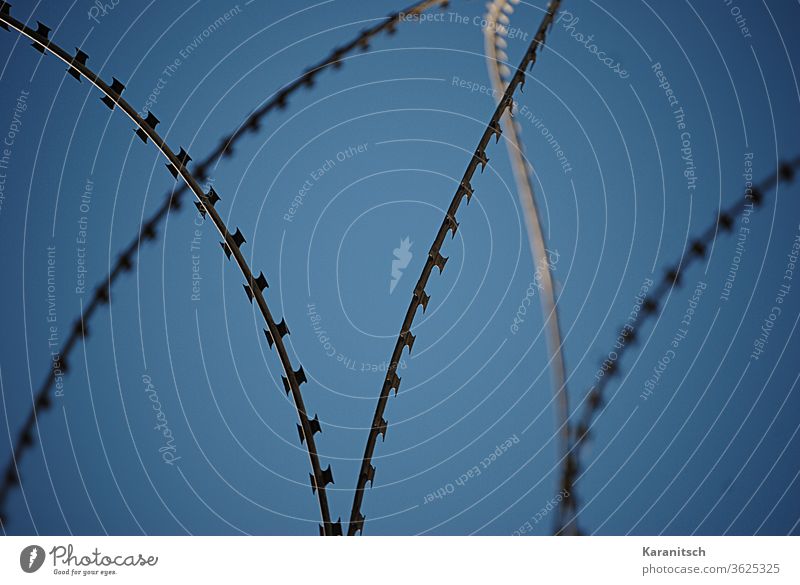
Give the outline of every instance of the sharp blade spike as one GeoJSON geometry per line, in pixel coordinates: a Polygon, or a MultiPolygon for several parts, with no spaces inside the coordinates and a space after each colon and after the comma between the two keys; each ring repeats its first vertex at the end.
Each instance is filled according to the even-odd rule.
{"type": "Polygon", "coordinates": [[[415,339],[415,336],[409,331],[405,331],[401,336],[403,345],[408,347],[409,353],[411,353],[415,339]]]}
{"type": "Polygon", "coordinates": [[[417,291],[415,291],[414,296],[415,300],[418,304],[418,306],[423,306],[423,313],[425,313],[430,297],[425,291],[424,289],[417,291]]]}
{"type": "Polygon", "coordinates": [[[459,188],[462,196],[466,195],[467,200],[468,205],[474,192],[474,190],[471,185],[468,181],[464,182],[462,182],[459,188]]]}
{"type": "Polygon", "coordinates": [[[250,286],[248,284],[244,284],[243,286],[248,298],[249,302],[252,304],[253,299],[254,295],[252,291],[250,286]]]}
{"type": "Polygon", "coordinates": [[[255,283],[258,287],[260,291],[262,291],[269,287],[268,283],[265,277],[261,271],[259,275],[260,276],[255,279],[255,283]]]}
{"type": "MultiPolygon", "coordinates": [[[[0,2],[0,13],[10,17],[10,11],[11,5],[6,2],[0,2]]],[[[9,29],[8,25],[4,22],[0,22],[0,27],[8,31],[9,29]]]]}
{"type": "Polygon", "coordinates": [[[340,517],[335,523],[331,523],[331,529],[329,533],[332,536],[341,536],[343,535],[341,519],[340,517]]]}
{"type": "Polygon", "coordinates": [[[321,425],[317,415],[313,419],[308,420],[312,435],[322,432],[321,425]]]}
{"type": "Polygon", "coordinates": [[[387,378],[389,385],[389,391],[394,390],[396,396],[398,395],[401,378],[397,375],[396,371],[392,371],[392,372],[387,378]]]}
{"type": "Polygon", "coordinates": [[[36,35],[42,37],[45,41],[44,45],[37,40],[32,43],[31,42],[31,46],[44,55],[45,51],[44,49],[49,43],[49,34],[51,29],[42,23],[37,20],[37,29],[35,32],[36,35]]]}
{"type": "Polygon", "coordinates": [[[448,258],[442,256],[439,251],[429,253],[429,257],[432,261],[434,266],[439,268],[441,274],[448,259],[448,258]]]}
{"type": "Polygon", "coordinates": [[[363,528],[365,520],[365,516],[359,512],[356,514],[356,518],[353,524],[353,529],[355,533],[359,532],[363,534],[363,528]]]}
{"type": "Polygon", "coordinates": [[[498,143],[502,133],[502,130],[498,121],[492,121],[489,127],[490,129],[494,134],[496,138],[496,143],[498,143]]]}
{"type": "Polygon", "coordinates": [[[485,169],[485,167],[489,160],[484,150],[482,149],[476,152],[475,157],[481,165],[481,174],[485,169]]]}
{"type": "Polygon", "coordinates": [[[369,464],[365,473],[365,478],[364,483],[369,482],[371,487],[373,487],[374,478],[376,469],[373,465],[369,464]]]}
{"type": "Polygon", "coordinates": [[[240,248],[242,244],[246,242],[246,241],[243,235],[239,229],[237,228],[236,232],[232,237],[234,243],[237,248],[240,248]]]}
{"type": "Polygon", "coordinates": [[[210,187],[209,190],[208,194],[206,196],[211,206],[215,206],[215,205],[220,199],[219,195],[216,192],[213,187],[210,187]]]}
{"type": "MultiPolygon", "coordinates": [[[[85,67],[89,56],[78,48],[76,48],[76,54],[72,60],[73,64],[77,63],[85,67]]],[[[81,82],[81,76],[79,71],[75,67],[71,66],[67,68],[67,72],[79,82],[81,82]]]]}
{"type": "MultiPolygon", "coordinates": [[[[117,99],[118,99],[125,87],[120,81],[112,77],[112,84],[110,88],[111,93],[115,95],[117,99]]],[[[106,95],[100,99],[109,109],[113,110],[115,106],[116,102],[113,95],[111,96],[106,95]]]]}
{"type": "Polygon", "coordinates": [[[381,435],[383,440],[385,441],[385,437],[388,425],[388,422],[384,419],[382,417],[376,429],[376,433],[381,435]]]}
{"type": "Polygon", "coordinates": [[[452,231],[452,237],[454,238],[457,229],[459,225],[454,216],[449,213],[446,217],[446,222],[448,226],[448,230],[452,231]]]}
{"type": "MultiPolygon", "coordinates": [[[[147,117],[144,122],[151,130],[154,130],[156,126],[160,121],[152,112],[148,111],[147,117]]],[[[137,128],[135,132],[140,139],[147,144],[147,133],[141,128],[137,128]]]]}
{"type": "Polygon", "coordinates": [[[329,484],[335,484],[330,464],[325,470],[322,470],[322,476],[323,488],[329,484]]]}
{"type": "MultiPolygon", "coordinates": [[[[281,338],[290,333],[289,329],[285,322],[284,318],[280,323],[275,326],[281,338]]],[[[270,349],[274,343],[274,339],[269,331],[265,329],[264,330],[270,349]]]]}

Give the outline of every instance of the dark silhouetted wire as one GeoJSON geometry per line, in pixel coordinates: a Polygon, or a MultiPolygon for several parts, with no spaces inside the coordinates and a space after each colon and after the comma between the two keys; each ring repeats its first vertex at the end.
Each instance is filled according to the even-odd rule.
{"type": "Polygon", "coordinates": [[[348,536],[363,532],[365,517],[361,510],[367,480],[372,485],[376,469],[371,463],[378,435],[385,437],[388,423],[383,417],[388,399],[392,389],[397,394],[401,380],[397,373],[398,365],[404,348],[412,349],[415,337],[411,332],[411,327],[418,308],[422,305],[424,313],[430,298],[425,289],[432,270],[436,266],[442,273],[447,259],[441,255],[441,248],[449,231],[454,238],[457,228],[456,213],[463,198],[469,202],[474,190],[470,182],[479,164],[483,170],[488,161],[485,150],[492,136],[499,140],[501,134],[500,119],[506,110],[513,113],[513,96],[518,86],[524,85],[527,68],[535,63],[537,50],[544,44],[547,31],[560,4],[560,0],[550,0],[546,13],[534,38],[528,48],[488,124],[468,165],[431,247],[421,275],[416,285],[388,366],[369,433],[359,474],[348,529],[348,536]]]}

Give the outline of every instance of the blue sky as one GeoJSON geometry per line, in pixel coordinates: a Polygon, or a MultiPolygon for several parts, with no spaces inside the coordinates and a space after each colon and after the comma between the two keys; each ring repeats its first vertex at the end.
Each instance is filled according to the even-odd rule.
{"type": "MultiPolygon", "coordinates": [[[[554,266],[572,406],[578,410],[643,282],[661,277],[720,210],[742,196],[748,171],[757,182],[775,171],[778,160],[798,157],[798,112],[796,4],[595,3],[568,2],[518,100],[523,139],[531,162],[549,248],[558,255],[554,266]],[[570,171],[555,157],[546,129],[563,149],[570,171]]],[[[289,325],[288,350],[309,376],[302,390],[309,410],[323,421],[318,443],[324,466],[331,463],[336,483],[329,493],[334,516],[347,517],[366,435],[387,362],[429,245],[493,107],[483,50],[482,3],[454,1],[450,11],[420,23],[404,23],[297,94],[211,172],[223,218],[246,235],[245,256],[270,282],[265,296],[274,315],[289,325]],[[407,237],[412,257],[391,291],[393,252],[407,237]]],[[[172,215],[113,290],[111,308],[98,313],[51,410],[40,415],[36,446],[21,462],[22,486],[9,497],[7,532],[14,534],[315,534],[319,515],[308,482],[308,458],[298,441],[294,409],[282,390],[279,362],[264,340],[261,318],[243,295],[241,276],[221,252],[213,229],[187,205],[172,215]],[[173,437],[168,448],[156,425],[165,423],[173,437]]],[[[722,236],[666,298],[662,315],[642,330],[635,350],[626,354],[606,407],[596,422],[578,488],[583,531],[602,534],[797,534],[800,509],[797,368],[798,285],[785,279],[799,230],[797,187],[783,183],[753,215],[737,255],[741,224],[722,236]],[[669,349],[675,351],[647,401],[640,394],[669,349]],[[778,305],[764,353],[753,359],[753,346],[778,305]],[[734,261],[739,267],[729,297],[723,301],[724,282],[734,261]],[[676,349],[670,344],[681,327],[688,330],[676,349]]],[[[558,484],[553,405],[540,311],[528,310],[517,333],[510,328],[535,274],[504,145],[492,145],[487,170],[473,181],[477,196],[459,211],[460,231],[445,245],[448,267],[428,287],[432,304],[415,320],[415,352],[401,364],[402,392],[389,402],[387,439],[376,450],[376,485],[365,495],[366,534],[478,534],[550,533],[554,516],[546,510],[558,484]]],[[[2,405],[0,453],[6,453],[48,368],[51,304],[60,340],[90,297],[78,290],[82,276],[91,291],[174,183],[155,149],[136,138],[128,118],[103,106],[87,82],[75,83],[56,59],[39,54],[14,33],[2,33],[0,133],[13,132],[0,211],[3,274],[2,405]],[[48,299],[48,250],[56,268],[53,298],[48,299]]],[[[90,19],[91,2],[14,5],[16,19],[46,22],[62,48],[82,47],[100,77],[124,81],[127,101],[158,115],[162,137],[199,160],[265,100],[358,31],[401,6],[392,1],[256,2],[121,3],[90,19]]],[[[542,3],[521,3],[511,16],[510,61],[517,63],[542,18],[542,3]]]]}

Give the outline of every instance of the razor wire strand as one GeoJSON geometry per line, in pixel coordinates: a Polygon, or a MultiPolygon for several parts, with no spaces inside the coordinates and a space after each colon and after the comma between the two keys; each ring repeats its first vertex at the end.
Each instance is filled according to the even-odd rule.
{"type": "MultiPolygon", "coordinates": [[[[36,409],[47,409],[51,403],[49,395],[56,378],[56,372],[66,373],[68,369],[68,357],[81,339],[89,335],[88,324],[95,313],[109,301],[110,290],[121,275],[130,271],[143,242],[155,241],[158,235],[157,228],[170,212],[180,208],[183,196],[189,189],[186,183],[181,183],[167,193],[162,204],[144,221],[138,234],[120,253],[112,269],[96,288],[91,300],[77,319],[69,336],[59,351],[59,357],[52,365],[46,378],[36,393],[34,404],[20,432],[0,488],[0,525],[5,524],[4,504],[10,491],[17,482],[16,466],[25,449],[32,447],[34,443],[33,431],[37,424],[36,409]]],[[[210,170],[220,159],[232,156],[235,144],[249,132],[257,133],[261,127],[261,120],[273,110],[285,108],[290,97],[300,89],[313,86],[317,75],[327,69],[339,69],[343,64],[342,58],[357,49],[364,51],[369,49],[372,38],[384,32],[393,36],[398,24],[437,5],[444,9],[449,6],[449,0],[423,0],[403,10],[392,13],[374,26],[364,29],[351,41],[333,49],[328,56],[308,69],[299,77],[279,90],[231,133],[220,141],[219,146],[193,167],[193,173],[198,183],[206,182],[210,170]]],[[[0,13],[10,15],[11,4],[0,2],[0,13]]],[[[159,121],[148,111],[148,118],[155,126],[159,121]]],[[[85,53],[79,52],[75,59],[87,60],[85,53]]]]}
{"type": "MultiPolygon", "coordinates": [[[[333,482],[331,466],[323,470],[319,461],[314,434],[321,431],[318,417],[309,419],[300,390],[300,384],[307,382],[302,366],[294,370],[282,338],[289,333],[285,320],[276,325],[262,291],[269,286],[263,273],[254,276],[240,249],[246,241],[239,228],[232,234],[214,206],[221,199],[212,186],[206,194],[188,168],[191,157],[182,147],[177,156],[155,130],[158,120],[150,113],[145,121],[121,95],[126,87],[114,77],[110,87],[86,66],[88,56],[78,48],[74,58],[49,38],[50,28],[38,21],[36,31],[10,16],[10,5],[4,2],[0,6],[0,25],[7,30],[11,28],[33,41],[32,46],[43,54],[50,53],[68,65],[67,72],[79,81],[82,76],[105,95],[100,100],[113,111],[118,106],[137,126],[136,134],[146,143],[149,138],[168,161],[167,168],[174,178],[180,177],[197,198],[196,206],[202,215],[210,217],[223,240],[220,244],[228,259],[233,256],[246,282],[243,287],[251,303],[255,300],[267,326],[264,332],[270,347],[275,347],[284,373],[282,380],[287,395],[291,394],[300,423],[298,427],[301,443],[306,446],[312,469],[310,476],[312,491],[317,495],[322,521],[320,535],[342,535],[341,520],[332,523],[327,498],[326,486],[333,482]]],[[[24,447],[33,444],[32,430],[37,422],[35,408],[22,435],[22,439],[15,448],[15,456],[6,472],[0,497],[0,504],[4,501],[11,487],[20,482],[16,457],[24,447]]],[[[64,348],[70,350],[81,336],[87,334],[85,313],[84,318],[78,321],[74,329],[75,334],[64,348]]],[[[35,407],[43,409],[52,405],[47,391],[36,396],[35,407]]],[[[108,289],[106,293],[96,298],[86,309],[94,313],[102,302],[108,301],[108,289]]],[[[151,226],[144,226],[145,236],[156,236],[151,226]]]]}
{"type": "Polygon", "coordinates": [[[361,464],[348,527],[348,536],[363,532],[365,517],[361,510],[367,480],[372,486],[376,469],[371,463],[378,435],[385,437],[388,423],[383,417],[391,390],[398,394],[401,379],[397,374],[397,368],[404,348],[412,349],[415,337],[410,331],[418,308],[422,306],[424,312],[431,298],[424,290],[434,267],[442,273],[447,260],[440,252],[448,231],[454,237],[459,224],[456,220],[456,213],[464,196],[468,203],[474,192],[471,180],[480,163],[482,172],[488,161],[485,150],[492,136],[498,141],[502,133],[500,119],[506,110],[513,113],[513,98],[516,88],[524,85],[527,68],[535,64],[538,49],[545,43],[546,34],[560,5],[560,0],[550,0],[539,28],[509,83],[490,120],[470,160],[428,254],[422,273],[416,285],[388,366],[386,376],[381,389],[361,464]]]}
{"type": "Polygon", "coordinates": [[[590,430],[595,418],[604,407],[604,393],[612,378],[619,373],[619,362],[623,356],[636,341],[638,332],[647,321],[658,316],[661,309],[661,299],[674,288],[681,286],[683,273],[693,264],[704,258],[708,246],[715,241],[720,232],[732,232],[737,219],[746,212],[751,213],[762,206],[766,193],[776,187],[781,182],[792,183],[800,166],[800,156],[794,160],[779,163],[777,171],[758,184],[746,190],[744,196],[716,215],[715,221],[696,237],[690,240],[690,244],[677,263],[666,269],[662,278],[653,290],[642,301],[641,308],[632,321],[621,328],[618,337],[621,344],[613,360],[607,356],[601,363],[603,375],[589,390],[585,396],[583,412],[573,430],[572,447],[568,455],[559,488],[567,495],[560,504],[555,535],[580,534],[577,522],[579,515],[579,504],[574,489],[581,466],[580,457],[590,436],[590,430]]]}
{"type": "MultiPolygon", "coordinates": [[[[555,296],[553,278],[536,202],[531,174],[533,168],[526,156],[523,143],[520,137],[521,129],[516,119],[506,114],[503,119],[507,151],[510,158],[520,203],[523,211],[535,272],[541,279],[540,304],[547,333],[548,362],[551,367],[555,412],[556,430],[560,437],[559,459],[565,466],[570,449],[571,435],[569,418],[570,412],[558,306],[555,296]]],[[[485,50],[488,68],[495,96],[503,94],[510,71],[507,65],[508,57],[505,51],[507,27],[510,21],[509,17],[520,0],[495,0],[488,5],[486,18],[489,25],[484,29],[485,50]]]]}

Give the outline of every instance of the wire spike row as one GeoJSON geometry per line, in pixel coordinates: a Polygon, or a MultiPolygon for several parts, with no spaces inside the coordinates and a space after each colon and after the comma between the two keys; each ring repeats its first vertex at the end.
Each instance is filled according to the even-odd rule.
{"type": "Polygon", "coordinates": [[[580,456],[590,435],[593,421],[604,405],[604,392],[614,374],[618,373],[622,357],[637,340],[637,332],[649,318],[655,318],[659,312],[659,301],[675,287],[681,285],[683,274],[692,263],[704,257],[707,246],[715,241],[718,233],[730,233],[737,219],[746,211],[756,209],[762,203],[765,191],[776,187],[782,181],[791,183],[800,165],[800,158],[790,162],[781,162],[774,174],[761,182],[759,186],[746,190],[742,199],[733,203],[728,209],[722,210],[715,216],[714,221],[699,238],[692,240],[676,266],[665,271],[663,279],[643,301],[639,316],[633,324],[627,322],[619,334],[625,341],[621,348],[616,349],[617,359],[607,363],[606,375],[588,391],[585,401],[586,405],[580,421],[574,428],[574,442],[571,455],[574,459],[574,465],[563,473],[561,484],[569,495],[559,509],[559,526],[555,533],[564,534],[568,527],[572,525],[577,533],[578,503],[574,488],[580,469],[580,456]]]}
{"type": "Polygon", "coordinates": [[[361,510],[367,471],[373,456],[378,434],[385,436],[386,426],[383,416],[390,393],[393,388],[396,395],[399,382],[395,365],[399,363],[406,340],[405,333],[411,330],[417,307],[421,304],[422,295],[435,265],[442,273],[446,259],[440,252],[447,233],[451,228],[451,219],[455,217],[462,198],[466,195],[468,200],[472,193],[470,183],[479,163],[484,167],[489,160],[484,150],[494,132],[494,128],[504,113],[505,108],[512,104],[511,98],[525,73],[528,63],[535,57],[536,51],[544,42],[546,34],[560,5],[560,0],[550,0],[547,11],[529,48],[519,65],[516,73],[507,86],[503,96],[486,126],[466,169],[429,251],[428,256],[403,322],[389,363],[395,366],[388,369],[377,403],[372,425],[367,440],[352,505],[348,533],[352,536],[363,529],[363,518],[361,510]]]}
{"type": "MultiPolygon", "coordinates": [[[[268,283],[265,277],[261,271],[258,278],[254,279],[253,284],[258,287],[259,291],[263,292],[267,288],[269,287],[268,283]]],[[[250,284],[244,284],[243,286],[246,293],[251,304],[252,304],[254,296],[253,290],[250,284]]]]}
{"type": "MultiPolygon", "coordinates": [[[[202,190],[196,178],[186,167],[190,159],[183,148],[177,156],[160,137],[120,94],[124,88],[117,80],[109,87],[98,76],[49,39],[45,47],[48,52],[75,69],[126,115],[151,138],[154,145],[175,169],[180,169],[181,179],[200,202],[207,201],[207,196],[202,190]]],[[[282,340],[276,338],[275,343],[281,364],[288,378],[287,385],[293,397],[295,410],[303,428],[313,476],[319,486],[317,493],[323,524],[327,529],[332,530],[325,486],[333,479],[330,466],[323,472],[320,464],[312,426],[308,419],[299,386],[306,381],[302,367],[294,371],[282,340]]],[[[205,209],[217,230],[224,237],[223,247],[228,255],[234,254],[238,266],[246,281],[256,285],[252,290],[267,326],[271,330],[277,330],[266,302],[258,286],[262,281],[263,274],[257,280],[238,248],[246,241],[239,230],[232,236],[224,221],[212,205],[205,209]]],[[[66,371],[67,359],[61,355],[56,363],[52,363],[49,377],[37,395],[34,409],[22,433],[30,431],[36,421],[36,411],[50,406],[49,390],[52,386],[52,379],[66,371]]],[[[133,245],[122,253],[107,282],[107,289],[116,275],[130,268],[137,245],[133,245]]],[[[33,41],[37,39],[37,34],[20,22],[0,12],[0,20],[33,41]]],[[[82,324],[80,330],[74,329],[64,346],[66,353],[87,330],[82,324]]],[[[145,224],[140,232],[140,238],[155,234],[156,217],[145,224]]],[[[25,441],[21,441],[15,448],[12,458],[12,467],[16,468],[25,441]]],[[[171,192],[166,206],[162,206],[163,214],[176,205],[176,193],[171,192]]],[[[0,495],[0,503],[4,503],[10,488],[4,482],[0,495]]],[[[91,315],[99,302],[95,298],[86,314],[91,315]]]]}
{"type": "MultiPolygon", "coordinates": [[[[100,305],[106,304],[110,301],[111,288],[121,275],[131,270],[143,239],[141,230],[131,241],[114,266],[95,289],[93,301],[100,305]]],[[[69,68],[70,74],[77,73],[90,81],[110,98],[114,98],[108,106],[113,108],[114,102],[122,101],[119,94],[124,88],[120,83],[108,87],[86,67],[87,55],[79,50],[74,57],[52,44],[48,40],[47,50],[58,56],[69,68]]],[[[404,19],[405,15],[421,14],[437,4],[443,8],[450,4],[445,0],[421,0],[411,7],[401,12],[392,13],[380,23],[362,33],[373,37],[385,31],[392,32],[396,24],[415,19],[404,19]]],[[[271,111],[284,109],[293,93],[302,88],[303,84],[297,80],[279,89],[262,107],[252,113],[245,125],[256,123],[271,111]]],[[[244,137],[243,133],[234,132],[194,168],[194,177],[201,182],[208,177],[207,172],[220,159],[231,154],[235,142],[244,137]]],[[[169,209],[178,209],[182,195],[194,189],[187,181],[168,191],[161,206],[142,225],[156,226],[167,218],[169,209]]],[[[19,436],[23,437],[36,423],[35,411],[49,408],[51,404],[49,396],[55,382],[54,367],[47,368],[47,374],[37,392],[33,410],[19,436]]],[[[12,28],[35,42],[37,33],[10,16],[11,3],[0,0],[0,26],[6,30],[12,28]]],[[[331,55],[312,68],[317,74],[329,67],[338,69],[343,63],[342,58],[359,46],[357,39],[332,50],[331,55]]],[[[67,371],[67,357],[78,345],[71,335],[63,342],[60,369],[63,374],[67,371]]],[[[6,519],[3,510],[9,490],[4,485],[0,491],[0,522],[5,526],[6,519]]],[[[24,451],[21,447],[16,449],[8,466],[17,465],[24,451]]],[[[327,503],[323,504],[324,496],[320,493],[320,506],[324,519],[327,514],[327,503]]],[[[288,357],[280,344],[278,352],[282,361],[288,357]]],[[[218,198],[210,193],[210,203],[212,207],[218,198]]],[[[312,459],[312,467],[317,457],[309,448],[309,454],[312,459]]],[[[300,415],[304,416],[302,405],[295,404],[300,415]]],[[[17,446],[24,445],[25,441],[19,440],[17,446]]],[[[143,125],[136,124],[138,128],[144,130],[143,125]]],[[[200,194],[196,191],[194,195],[200,199],[200,194]]],[[[163,139],[157,146],[161,149],[163,139]]],[[[87,313],[87,320],[91,315],[87,313]]]]}

